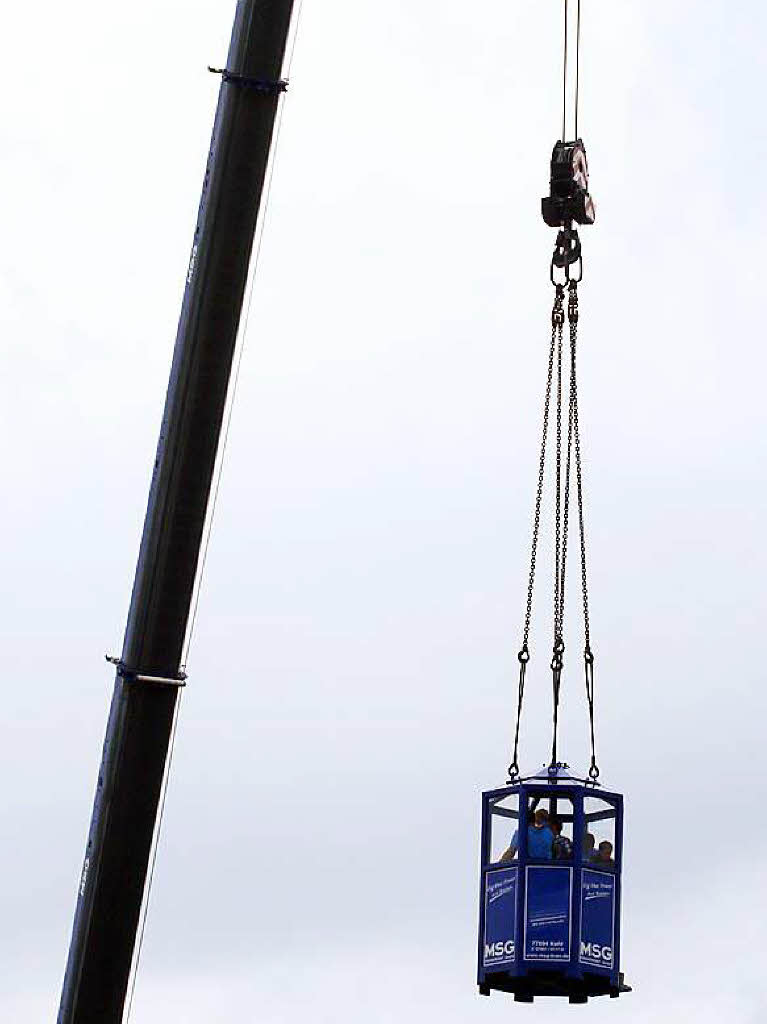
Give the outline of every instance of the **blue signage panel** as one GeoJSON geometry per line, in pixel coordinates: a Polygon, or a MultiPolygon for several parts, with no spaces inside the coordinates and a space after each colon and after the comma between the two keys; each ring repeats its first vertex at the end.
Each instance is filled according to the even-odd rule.
{"type": "Polygon", "coordinates": [[[570,934],[571,924],[572,867],[560,867],[528,866],[526,870],[526,894],[524,960],[530,961],[566,962],[570,960],[571,950],[570,934]]]}
{"type": "Polygon", "coordinates": [[[516,867],[488,871],[485,877],[485,924],[483,966],[487,969],[498,967],[514,962],[516,945],[515,939],[518,871],[516,867]]]}
{"type": "Polygon", "coordinates": [[[579,961],[583,965],[612,971],[614,964],[615,890],[615,876],[609,873],[584,868],[582,875],[581,906],[581,931],[579,961]]]}

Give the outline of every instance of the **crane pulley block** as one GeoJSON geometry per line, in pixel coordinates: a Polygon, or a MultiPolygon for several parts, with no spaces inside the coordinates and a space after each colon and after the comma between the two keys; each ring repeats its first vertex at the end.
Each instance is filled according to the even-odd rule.
{"type": "Polygon", "coordinates": [[[593,224],[595,220],[595,207],[588,190],[588,166],[584,143],[580,139],[569,142],[557,141],[552,151],[550,178],[550,195],[541,199],[541,208],[544,221],[551,227],[568,227],[573,221],[581,225],[593,224]]]}

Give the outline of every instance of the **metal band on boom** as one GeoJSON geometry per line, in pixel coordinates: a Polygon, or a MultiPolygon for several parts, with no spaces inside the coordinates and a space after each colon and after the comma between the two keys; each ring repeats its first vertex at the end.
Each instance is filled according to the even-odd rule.
{"type": "Polygon", "coordinates": [[[218,69],[208,66],[208,71],[214,74],[221,75],[224,82],[240,85],[265,95],[276,96],[287,91],[289,83],[288,79],[281,79],[274,81],[253,78],[231,72],[226,69],[218,69]]]}
{"type": "Polygon", "coordinates": [[[176,676],[168,677],[142,674],[128,667],[117,657],[105,655],[105,660],[115,666],[119,677],[129,682],[133,682],[176,687],[185,687],[187,683],[187,673],[179,672],[176,676]]]}

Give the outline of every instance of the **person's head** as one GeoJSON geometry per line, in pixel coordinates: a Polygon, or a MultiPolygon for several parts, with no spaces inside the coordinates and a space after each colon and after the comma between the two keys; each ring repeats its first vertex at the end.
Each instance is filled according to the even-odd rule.
{"type": "Polygon", "coordinates": [[[598,848],[599,854],[599,859],[603,861],[608,861],[612,859],[613,846],[610,841],[605,840],[600,843],[598,848]]]}
{"type": "Polygon", "coordinates": [[[587,832],[584,839],[584,850],[587,855],[593,853],[595,845],[595,838],[593,834],[589,832],[587,832]]]}
{"type": "Polygon", "coordinates": [[[549,820],[549,826],[554,834],[555,836],[559,836],[562,830],[562,824],[560,820],[555,816],[551,816],[549,820]]]}
{"type": "Polygon", "coordinates": [[[535,811],[533,822],[535,828],[542,828],[548,824],[549,824],[549,812],[544,808],[540,808],[535,811]]]}

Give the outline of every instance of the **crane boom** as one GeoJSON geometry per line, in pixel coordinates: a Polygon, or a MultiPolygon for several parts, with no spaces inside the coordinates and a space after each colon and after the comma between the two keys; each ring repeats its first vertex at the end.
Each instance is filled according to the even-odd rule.
{"type": "Polygon", "coordinates": [[[57,1024],[121,1024],[123,1015],[174,718],[183,675],[181,663],[255,233],[266,178],[294,0],[238,0],[229,54],[222,81],[198,216],[122,652],[119,660],[87,843],[57,1024]]]}

